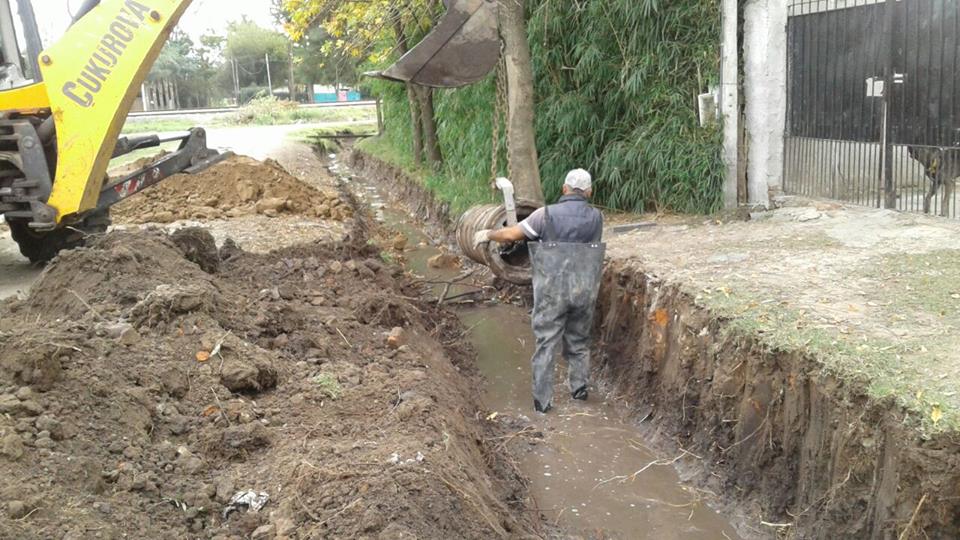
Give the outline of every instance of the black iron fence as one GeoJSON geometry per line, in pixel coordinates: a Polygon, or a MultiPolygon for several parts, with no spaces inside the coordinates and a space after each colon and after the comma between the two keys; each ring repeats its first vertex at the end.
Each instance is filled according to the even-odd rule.
{"type": "Polygon", "coordinates": [[[960,0],[789,0],[788,39],[788,93],[784,186],[788,193],[953,217],[960,216],[954,187],[960,172],[960,60],[960,0]]]}

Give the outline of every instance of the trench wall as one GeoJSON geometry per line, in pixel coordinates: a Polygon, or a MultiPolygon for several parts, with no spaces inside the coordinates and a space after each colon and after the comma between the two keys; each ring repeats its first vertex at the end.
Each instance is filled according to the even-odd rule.
{"type": "Polygon", "coordinates": [[[905,422],[905,415],[895,404],[871,401],[855,383],[846,383],[822,372],[817,362],[800,352],[777,351],[764,346],[761,336],[736,334],[680,289],[646,273],[638,263],[611,261],[606,269],[597,314],[597,364],[604,380],[655,428],[667,450],[683,448],[702,459],[703,469],[696,474],[703,486],[722,495],[747,513],[747,525],[763,535],[793,538],[898,538],[908,528],[905,538],[960,538],[960,441],[955,433],[924,437],[905,422]]]}
{"type": "Polygon", "coordinates": [[[402,203],[431,229],[437,229],[431,232],[442,233],[442,237],[453,241],[459,216],[451,214],[450,205],[439,200],[426,188],[401,169],[358,149],[353,149],[347,157],[347,161],[354,171],[366,177],[388,186],[392,196],[402,203]]]}

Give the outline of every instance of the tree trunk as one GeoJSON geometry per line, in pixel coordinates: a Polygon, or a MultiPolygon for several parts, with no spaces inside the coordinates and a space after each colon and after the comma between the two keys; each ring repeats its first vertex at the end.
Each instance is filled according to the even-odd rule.
{"type": "Polygon", "coordinates": [[[412,84],[407,83],[406,86],[409,105],[411,116],[411,123],[413,143],[413,149],[415,161],[418,165],[422,164],[424,160],[423,145],[423,126],[421,118],[421,109],[416,90],[412,84]]]}
{"type": "Polygon", "coordinates": [[[423,132],[424,152],[430,165],[435,169],[439,169],[443,161],[437,131],[437,125],[433,97],[433,88],[419,87],[415,89],[419,98],[423,132]]]}
{"type": "Polygon", "coordinates": [[[503,39],[508,91],[507,134],[508,161],[510,178],[515,187],[517,197],[543,202],[544,198],[540,177],[534,127],[534,93],[531,55],[527,38],[523,3],[516,0],[501,0],[499,9],[501,33],[503,39]]]}
{"type": "MultiPolygon", "coordinates": [[[[413,144],[413,153],[415,161],[418,165],[422,164],[424,159],[423,150],[423,143],[424,139],[423,130],[423,125],[421,117],[421,106],[417,90],[411,83],[405,83],[409,107],[411,115],[411,124],[413,144]]],[[[398,52],[401,56],[407,53],[409,49],[408,39],[404,30],[399,11],[393,8],[389,14],[392,19],[397,41],[397,48],[398,52]]]]}

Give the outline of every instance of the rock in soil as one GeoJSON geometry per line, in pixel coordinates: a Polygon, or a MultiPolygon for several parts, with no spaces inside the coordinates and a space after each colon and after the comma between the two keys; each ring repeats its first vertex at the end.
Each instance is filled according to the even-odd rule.
{"type": "Polygon", "coordinates": [[[276,374],[271,368],[242,360],[236,360],[225,363],[220,379],[221,384],[231,391],[239,393],[254,393],[273,388],[276,384],[276,374]]]}
{"type": "Polygon", "coordinates": [[[392,349],[398,349],[402,346],[406,344],[406,336],[403,328],[395,327],[389,332],[387,339],[387,345],[392,349]]]}
{"type": "Polygon", "coordinates": [[[0,454],[1,454],[8,459],[15,461],[20,459],[24,454],[24,448],[23,439],[17,433],[9,433],[0,440],[0,454]]]}
{"type": "Polygon", "coordinates": [[[270,540],[274,538],[275,534],[275,526],[272,524],[268,524],[257,528],[251,535],[251,540],[270,540]]]}
{"type": "Polygon", "coordinates": [[[213,236],[207,229],[193,227],[178,230],[171,235],[171,239],[181,251],[186,259],[197,264],[203,271],[212,274],[218,271],[220,263],[220,254],[213,236]]]}
{"type": "Polygon", "coordinates": [[[23,501],[14,500],[7,503],[7,514],[10,519],[23,519],[29,512],[27,505],[23,501]]]}
{"type": "Polygon", "coordinates": [[[221,450],[228,454],[237,454],[244,451],[252,451],[257,449],[266,447],[270,445],[270,438],[269,431],[261,423],[249,423],[242,425],[229,427],[223,433],[221,444],[221,450]]]}
{"type": "Polygon", "coordinates": [[[460,257],[449,253],[441,253],[428,259],[428,267],[435,269],[445,269],[452,270],[460,268],[462,264],[460,257]]]}

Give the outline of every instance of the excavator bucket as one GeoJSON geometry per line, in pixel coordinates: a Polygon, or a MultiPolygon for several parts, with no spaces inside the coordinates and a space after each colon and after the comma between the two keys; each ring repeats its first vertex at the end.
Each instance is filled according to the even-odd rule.
{"type": "Polygon", "coordinates": [[[498,0],[444,0],[447,11],[435,28],[417,45],[392,66],[381,72],[368,73],[368,75],[390,80],[437,88],[453,88],[469,85],[482,79],[494,69],[500,57],[500,44],[497,20],[497,10],[498,0]]]}

